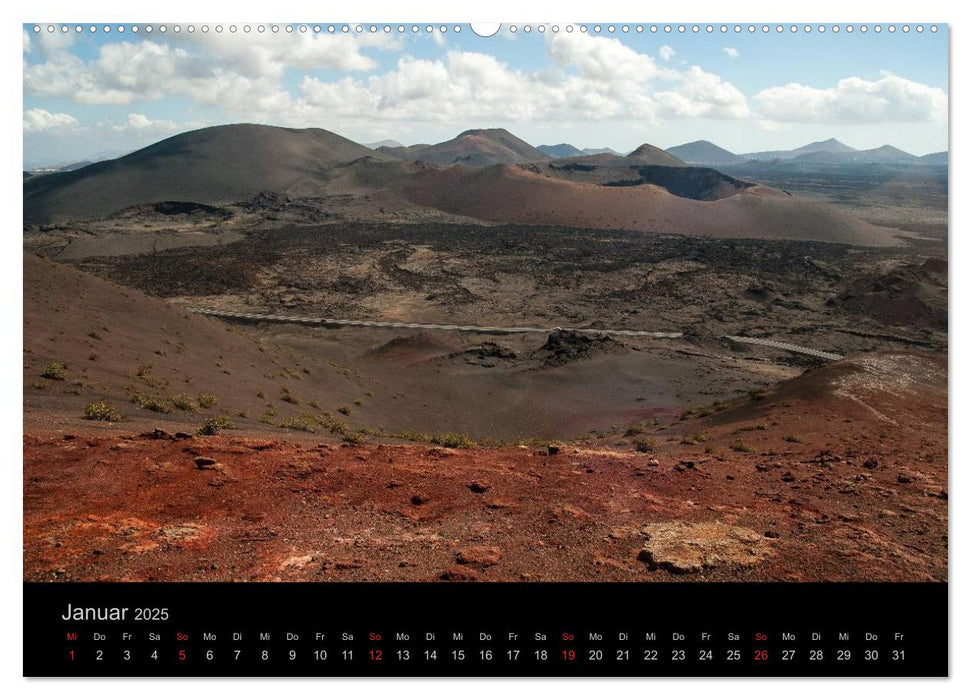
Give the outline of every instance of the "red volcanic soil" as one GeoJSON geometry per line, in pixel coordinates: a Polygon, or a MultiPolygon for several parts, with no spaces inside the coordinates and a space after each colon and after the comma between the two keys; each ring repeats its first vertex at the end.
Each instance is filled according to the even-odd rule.
{"type": "Polygon", "coordinates": [[[650,184],[621,187],[607,187],[540,175],[515,165],[497,165],[476,170],[457,167],[441,170],[430,170],[417,174],[408,187],[408,194],[415,202],[445,211],[490,221],[628,230],[730,238],[809,240],[871,246],[890,246],[898,244],[891,230],[874,226],[826,205],[811,202],[762,186],[752,187],[738,194],[713,201],[702,201],[675,196],[663,188],[650,184]]]}
{"type": "Polygon", "coordinates": [[[860,356],[809,372],[768,392],[708,414],[708,408],[678,422],[626,438],[649,452],[616,446],[564,445],[555,450],[524,448],[455,450],[423,446],[311,446],[237,436],[193,437],[168,434],[24,437],[24,563],[26,580],[382,580],[471,580],[494,581],[571,580],[664,581],[675,580],[910,581],[947,579],[947,520],[946,363],[944,357],[899,353],[860,356]]]}

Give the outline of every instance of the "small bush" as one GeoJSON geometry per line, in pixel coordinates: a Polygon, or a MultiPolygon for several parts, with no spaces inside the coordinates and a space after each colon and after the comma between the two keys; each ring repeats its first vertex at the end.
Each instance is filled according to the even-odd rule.
{"type": "Polygon", "coordinates": [[[164,387],[166,382],[154,376],[152,372],[153,366],[150,362],[139,366],[136,370],[136,376],[149,386],[156,389],[164,387]]]}
{"type": "Polygon", "coordinates": [[[108,422],[116,422],[122,420],[122,415],[105,400],[101,400],[87,404],[84,409],[84,413],[83,417],[88,420],[94,420],[108,422]]]}
{"type": "Polygon", "coordinates": [[[48,379],[60,381],[65,381],[67,374],[67,366],[63,363],[55,361],[51,361],[46,364],[42,372],[41,376],[48,379]]]}
{"type": "Polygon", "coordinates": [[[284,419],[279,423],[279,427],[287,429],[297,430],[302,432],[315,433],[319,425],[316,417],[311,414],[302,414],[302,415],[291,417],[284,419]]]}
{"type": "Polygon", "coordinates": [[[261,415],[259,419],[260,423],[269,425],[273,425],[275,422],[275,412],[272,407],[268,407],[261,415]]]}
{"type": "Polygon", "coordinates": [[[356,445],[364,444],[366,441],[364,437],[358,433],[350,432],[345,432],[342,436],[342,440],[346,443],[356,445]]]}
{"type": "Polygon", "coordinates": [[[638,424],[636,425],[632,425],[627,427],[624,433],[624,437],[630,437],[642,434],[646,431],[644,424],[638,424]]]}
{"type": "Polygon", "coordinates": [[[432,435],[428,441],[433,444],[448,448],[470,449],[475,447],[476,443],[467,435],[461,434],[445,433],[447,434],[432,435]]]}
{"type": "Polygon", "coordinates": [[[172,404],[165,400],[155,396],[143,394],[135,387],[129,387],[129,394],[130,400],[141,408],[158,413],[162,413],[166,414],[172,412],[172,404]]]}
{"type": "Polygon", "coordinates": [[[653,452],[656,447],[656,441],[653,439],[640,439],[635,442],[635,447],[636,451],[643,453],[653,452]]]}
{"type": "Polygon", "coordinates": [[[744,453],[749,453],[755,451],[752,447],[740,440],[733,441],[729,446],[733,451],[744,453]]]}
{"type": "Polygon", "coordinates": [[[795,443],[801,443],[802,439],[797,436],[793,435],[787,435],[783,438],[786,442],[795,443]]]}
{"type": "Polygon", "coordinates": [[[706,433],[698,433],[693,435],[686,435],[682,437],[681,442],[682,445],[695,445],[707,442],[709,438],[706,433]]]}
{"type": "Polygon", "coordinates": [[[214,394],[207,392],[200,392],[197,396],[197,400],[200,407],[204,408],[210,408],[218,403],[218,398],[214,394]]]}
{"type": "Polygon", "coordinates": [[[200,435],[217,435],[222,430],[234,429],[235,425],[225,416],[213,416],[204,421],[195,434],[200,435]]]}
{"type": "Polygon", "coordinates": [[[351,410],[349,406],[345,405],[341,405],[343,406],[338,407],[337,411],[342,414],[346,416],[348,416],[351,414],[351,410]]]}
{"type": "Polygon", "coordinates": [[[289,403],[296,405],[300,403],[298,399],[293,395],[291,391],[287,386],[282,386],[281,391],[280,400],[289,403]]]}
{"type": "Polygon", "coordinates": [[[179,394],[172,397],[170,400],[173,406],[178,409],[185,412],[194,413],[199,410],[199,405],[193,398],[184,394],[179,394]]]}

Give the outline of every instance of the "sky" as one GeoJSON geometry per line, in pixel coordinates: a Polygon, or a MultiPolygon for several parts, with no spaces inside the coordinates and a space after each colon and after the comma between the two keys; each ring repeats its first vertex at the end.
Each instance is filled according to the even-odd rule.
{"type": "Polygon", "coordinates": [[[606,146],[625,153],[646,142],[664,148],[704,138],[737,153],[792,148],[833,137],[859,149],[890,144],[918,155],[948,149],[948,53],[946,25],[938,31],[859,31],[791,32],[790,27],[720,32],[665,31],[606,25],[543,25],[504,27],[494,37],[479,37],[466,25],[447,31],[377,26],[357,26],[293,25],[235,27],[201,28],[137,25],[139,31],[69,26],[24,25],[23,82],[24,166],[33,167],[118,156],[183,131],[236,122],[324,128],[364,144],[391,138],[405,144],[441,142],[469,128],[503,127],[534,145],[569,143],[581,148],[606,146]]]}

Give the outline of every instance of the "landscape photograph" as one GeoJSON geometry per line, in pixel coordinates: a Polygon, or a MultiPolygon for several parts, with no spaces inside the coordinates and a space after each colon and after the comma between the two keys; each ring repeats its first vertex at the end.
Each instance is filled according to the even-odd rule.
{"type": "Polygon", "coordinates": [[[773,25],[697,34],[642,25],[506,25],[487,38],[465,25],[42,25],[23,27],[23,567],[26,581],[745,582],[947,581],[948,573],[948,32],[794,34],[773,25]]]}

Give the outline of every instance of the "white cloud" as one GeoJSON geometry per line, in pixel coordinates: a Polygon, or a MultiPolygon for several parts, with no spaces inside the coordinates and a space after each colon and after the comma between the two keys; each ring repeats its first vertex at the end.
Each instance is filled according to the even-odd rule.
{"type": "Polygon", "coordinates": [[[31,52],[32,46],[32,42],[30,33],[24,29],[23,34],[23,53],[26,54],[31,52]]]}
{"type": "Polygon", "coordinates": [[[751,116],[745,96],[736,87],[714,74],[706,72],[696,65],[681,74],[675,90],[657,93],[656,97],[663,108],[663,116],[674,118],[703,118],[742,119],[751,116]]]}
{"type": "Polygon", "coordinates": [[[128,114],[125,123],[111,125],[112,130],[116,132],[130,131],[147,134],[158,134],[175,133],[203,126],[202,122],[188,122],[180,123],[167,119],[152,119],[143,114],[133,112],[128,114]]]}
{"type": "Polygon", "coordinates": [[[739,58],[739,53],[737,49],[732,47],[724,47],[723,52],[732,58],[739,58]]]}
{"type": "Polygon", "coordinates": [[[283,101],[286,95],[279,84],[287,67],[307,71],[330,69],[348,72],[369,71],[377,66],[376,61],[361,52],[362,47],[394,48],[399,40],[389,35],[322,35],[301,33],[297,35],[251,35],[197,34],[174,41],[124,41],[103,44],[94,59],[85,62],[70,52],[70,35],[40,34],[45,61],[24,66],[24,88],[26,94],[39,97],[64,97],[80,103],[101,104],[126,104],[140,100],[153,100],[176,94],[184,95],[203,105],[244,104],[252,100],[266,106],[283,101]]]}
{"type": "Polygon", "coordinates": [[[885,72],[879,80],[869,81],[855,76],[840,80],[835,87],[820,89],[796,83],[765,89],[754,97],[760,116],[773,121],[809,123],[870,123],[943,122],[947,120],[948,97],[943,90],[916,82],[885,72]]]}
{"type": "Polygon", "coordinates": [[[675,50],[671,46],[667,45],[663,45],[659,48],[658,53],[661,58],[666,61],[670,61],[676,54],[675,50]]]}
{"type": "Polygon", "coordinates": [[[402,57],[393,70],[364,79],[345,78],[331,83],[305,76],[291,112],[295,121],[342,119],[348,121],[476,124],[533,121],[557,122],[597,119],[613,119],[652,123],[685,117],[740,118],[749,114],[745,96],[729,83],[696,67],[682,72],[658,65],[653,57],[635,51],[615,39],[563,32],[548,39],[549,52],[555,67],[535,72],[517,71],[487,53],[449,51],[441,59],[402,57]]]}
{"type": "Polygon", "coordinates": [[[23,132],[39,132],[62,131],[73,129],[79,125],[78,120],[70,114],[62,113],[52,113],[39,107],[23,111],[23,132]]]}
{"type": "MultiPolygon", "coordinates": [[[[42,49],[44,61],[24,66],[24,90],[31,97],[59,97],[80,103],[126,105],[183,96],[200,108],[215,108],[238,119],[296,126],[322,126],[337,130],[358,130],[378,124],[457,124],[464,128],[474,124],[533,121],[562,122],[601,119],[625,120],[639,125],[692,117],[735,119],[750,115],[745,96],[729,82],[698,67],[678,71],[612,37],[596,37],[578,31],[547,34],[546,45],[552,64],[536,71],[517,70],[487,53],[451,50],[435,58],[416,58],[403,53],[392,68],[376,74],[376,63],[361,48],[400,49],[400,38],[381,34],[349,35],[200,35],[167,40],[116,41],[102,45],[93,58],[84,61],[68,49],[70,44],[50,40],[42,49]],[[287,68],[305,73],[293,89],[283,83],[287,68]],[[346,74],[342,77],[326,81],[312,72],[326,67],[346,74]]],[[[113,129],[167,131],[174,124],[132,112],[126,122],[113,129]]],[[[661,56],[673,57],[671,47],[661,47],[661,56]]]]}

